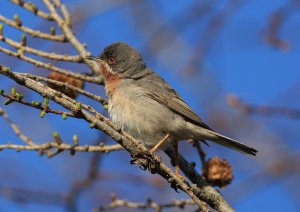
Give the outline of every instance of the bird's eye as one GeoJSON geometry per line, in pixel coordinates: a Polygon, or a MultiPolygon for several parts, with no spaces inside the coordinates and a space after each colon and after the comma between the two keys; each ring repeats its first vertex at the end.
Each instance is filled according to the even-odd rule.
{"type": "Polygon", "coordinates": [[[112,57],[111,57],[109,58],[108,59],[108,63],[111,64],[116,64],[116,59],[112,57]]]}

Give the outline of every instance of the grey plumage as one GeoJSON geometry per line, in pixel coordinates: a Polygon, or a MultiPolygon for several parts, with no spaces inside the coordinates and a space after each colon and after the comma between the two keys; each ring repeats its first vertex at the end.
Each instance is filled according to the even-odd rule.
{"type": "Polygon", "coordinates": [[[134,137],[144,143],[148,148],[152,147],[167,134],[170,134],[170,138],[161,148],[166,148],[172,145],[176,141],[189,139],[204,140],[210,140],[216,143],[235,150],[252,155],[256,155],[257,150],[242,143],[222,135],[215,132],[203,122],[200,118],[184,101],[180,96],[167,82],[146,66],[140,53],[125,43],[115,43],[105,48],[99,59],[104,65],[107,83],[106,90],[109,96],[109,113],[114,123],[118,125],[124,130],[128,132],[134,137]]]}

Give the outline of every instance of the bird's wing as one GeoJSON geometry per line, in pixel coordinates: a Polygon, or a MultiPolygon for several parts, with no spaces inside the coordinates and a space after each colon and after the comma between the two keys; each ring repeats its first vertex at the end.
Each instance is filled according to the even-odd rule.
{"type": "Polygon", "coordinates": [[[169,95],[165,96],[165,94],[154,92],[149,92],[148,95],[151,98],[164,105],[174,112],[181,116],[187,120],[195,124],[205,128],[208,129],[213,130],[203,122],[198,115],[194,113],[190,107],[180,98],[174,97],[170,97],[169,95]]]}
{"type": "Polygon", "coordinates": [[[149,98],[151,98],[156,101],[167,107],[174,112],[181,116],[185,119],[197,125],[207,129],[212,130],[210,127],[205,124],[197,114],[193,112],[191,108],[186,104],[180,96],[170,85],[157,75],[153,72],[154,76],[155,80],[154,81],[150,75],[148,78],[150,77],[150,79],[145,79],[136,81],[137,85],[145,89],[146,89],[149,98]]]}

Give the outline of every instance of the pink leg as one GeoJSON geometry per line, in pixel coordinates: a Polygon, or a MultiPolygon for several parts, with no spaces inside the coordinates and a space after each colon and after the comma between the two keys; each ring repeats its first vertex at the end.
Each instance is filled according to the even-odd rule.
{"type": "Polygon", "coordinates": [[[153,154],[153,152],[157,150],[157,148],[163,144],[170,136],[170,134],[166,134],[166,136],[157,143],[150,151],[151,154],[153,154]]]}

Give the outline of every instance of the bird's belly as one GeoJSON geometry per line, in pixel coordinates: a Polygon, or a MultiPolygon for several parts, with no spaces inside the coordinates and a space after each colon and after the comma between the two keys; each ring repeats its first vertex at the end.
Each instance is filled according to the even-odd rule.
{"type": "Polygon", "coordinates": [[[176,122],[176,115],[167,108],[159,103],[152,99],[147,97],[143,90],[133,89],[129,92],[123,89],[122,90],[116,89],[113,96],[109,100],[109,109],[108,111],[113,122],[119,126],[123,130],[129,133],[135,138],[143,143],[149,148],[153,146],[160,140],[168,133],[172,134],[176,134],[176,128],[179,126],[176,122]]]}

